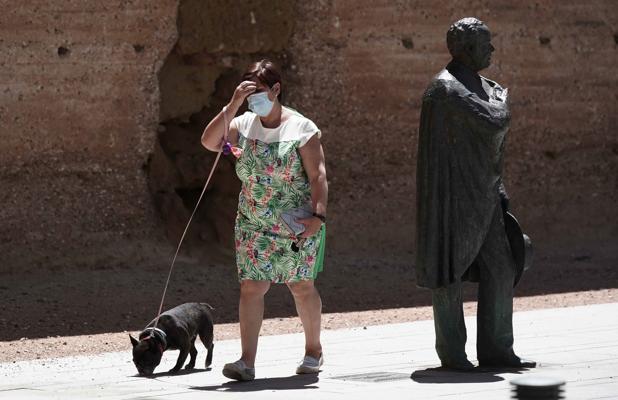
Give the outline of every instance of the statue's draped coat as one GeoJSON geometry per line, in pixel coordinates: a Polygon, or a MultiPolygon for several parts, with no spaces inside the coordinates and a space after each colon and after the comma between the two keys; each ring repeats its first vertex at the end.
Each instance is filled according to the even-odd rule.
{"type": "Polygon", "coordinates": [[[501,182],[505,137],[510,117],[507,98],[507,91],[494,82],[481,77],[485,87],[489,87],[489,100],[485,101],[469,90],[452,75],[450,65],[433,78],[423,98],[420,125],[417,164],[417,227],[416,266],[417,284],[422,287],[433,288],[443,287],[459,279],[467,279],[474,274],[474,268],[470,269],[486,237],[495,209],[500,203],[498,194],[501,182]]]}

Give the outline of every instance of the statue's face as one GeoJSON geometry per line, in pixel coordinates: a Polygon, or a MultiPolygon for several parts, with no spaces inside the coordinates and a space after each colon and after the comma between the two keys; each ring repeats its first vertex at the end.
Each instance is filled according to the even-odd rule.
{"type": "Polygon", "coordinates": [[[489,67],[491,60],[491,55],[495,49],[491,43],[491,35],[487,27],[482,27],[476,36],[475,40],[473,40],[468,49],[468,55],[474,69],[481,70],[489,67]]]}

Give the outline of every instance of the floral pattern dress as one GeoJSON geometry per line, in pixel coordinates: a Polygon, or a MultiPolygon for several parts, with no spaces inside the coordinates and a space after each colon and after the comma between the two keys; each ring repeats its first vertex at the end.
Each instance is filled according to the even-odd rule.
{"type": "Polygon", "coordinates": [[[283,211],[303,206],[311,201],[310,185],[298,150],[302,143],[300,137],[288,136],[291,140],[268,142],[255,138],[249,138],[240,126],[238,147],[243,150],[236,164],[236,172],[242,184],[235,227],[235,236],[236,258],[239,280],[266,280],[274,283],[295,282],[314,279],[322,268],[325,240],[325,226],[315,235],[306,239],[300,247],[293,246],[299,239],[287,230],[279,217],[283,211]]]}

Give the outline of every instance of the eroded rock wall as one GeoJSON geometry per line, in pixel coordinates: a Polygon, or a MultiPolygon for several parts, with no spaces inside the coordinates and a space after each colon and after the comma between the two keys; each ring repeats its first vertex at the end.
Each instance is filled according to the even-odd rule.
{"type": "Polygon", "coordinates": [[[618,110],[617,37],[618,9],[613,1],[462,1],[349,1],[299,2],[297,25],[290,50],[294,58],[293,87],[289,101],[323,127],[331,194],[329,213],[329,251],[338,255],[349,255],[365,265],[411,264],[414,238],[416,151],[421,96],[431,78],[450,61],[444,40],[449,24],[465,16],[476,16],[487,23],[494,35],[493,65],[482,74],[510,89],[513,119],[507,145],[505,181],[512,199],[511,207],[535,242],[539,266],[549,257],[589,257],[602,263],[617,257],[617,193],[618,139],[616,132],[618,110]]]}
{"type": "MultiPolygon", "coordinates": [[[[167,236],[172,243],[178,241],[193,210],[215,159],[215,153],[207,151],[199,144],[203,129],[230,99],[244,71],[251,62],[267,57],[274,60],[285,69],[288,57],[286,50],[293,32],[295,17],[294,2],[287,0],[224,1],[220,0],[184,0],[179,3],[178,20],[178,41],[166,59],[159,75],[161,103],[160,120],[155,148],[148,164],[149,188],[167,236]]],[[[194,258],[212,262],[222,255],[228,264],[233,264],[233,227],[240,184],[235,175],[233,157],[222,157],[183,243],[185,254],[191,254],[194,258]]]]}
{"type": "Polygon", "coordinates": [[[2,270],[78,265],[102,267],[119,264],[133,266],[156,251],[160,229],[146,185],[144,165],[154,146],[158,121],[159,91],[156,73],[176,41],[176,0],[48,1],[3,1],[0,5],[0,201],[0,249],[2,270]]]}
{"type": "MultiPolygon", "coordinates": [[[[332,266],[345,259],[368,265],[411,265],[413,249],[416,145],[420,100],[428,81],[449,61],[444,35],[451,22],[471,14],[485,20],[494,34],[494,65],[483,74],[511,89],[513,118],[506,160],[506,179],[513,208],[545,256],[589,254],[615,260],[616,222],[617,112],[617,9],[611,0],[582,3],[574,0],[537,2],[531,1],[334,1],[119,1],[101,2],[89,1],[17,2],[1,1],[0,28],[0,201],[0,252],[3,257],[2,271],[29,266],[136,264],[151,262],[160,248],[166,262],[170,245],[180,235],[213,157],[198,146],[201,129],[229,98],[246,64],[267,55],[283,65],[285,102],[311,118],[323,129],[330,188],[328,257],[332,266]]],[[[230,160],[223,161],[188,246],[207,250],[224,247],[230,239],[237,187],[230,160]]]]}

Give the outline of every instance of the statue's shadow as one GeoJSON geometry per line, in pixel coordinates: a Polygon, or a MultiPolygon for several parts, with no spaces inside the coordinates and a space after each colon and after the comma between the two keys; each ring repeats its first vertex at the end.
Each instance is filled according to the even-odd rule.
{"type": "Polygon", "coordinates": [[[429,368],[422,370],[417,370],[412,373],[410,378],[418,383],[427,384],[462,383],[488,383],[502,381],[505,379],[499,374],[510,373],[516,373],[518,374],[528,369],[522,368],[494,369],[477,367],[469,371],[458,371],[441,367],[429,368]]]}
{"type": "Polygon", "coordinates": [[[229,392],[249,392],[271,390],[283,390],[306,389],[316,389],[319,387],[315,385],[319,380],[318,374],[307,374],[305,375],[296,375],[285,377],[266,378],[245,382],[232,381],[219,385],[192,387],[190,388],[194,390],[212,391],[229,392]]]}

